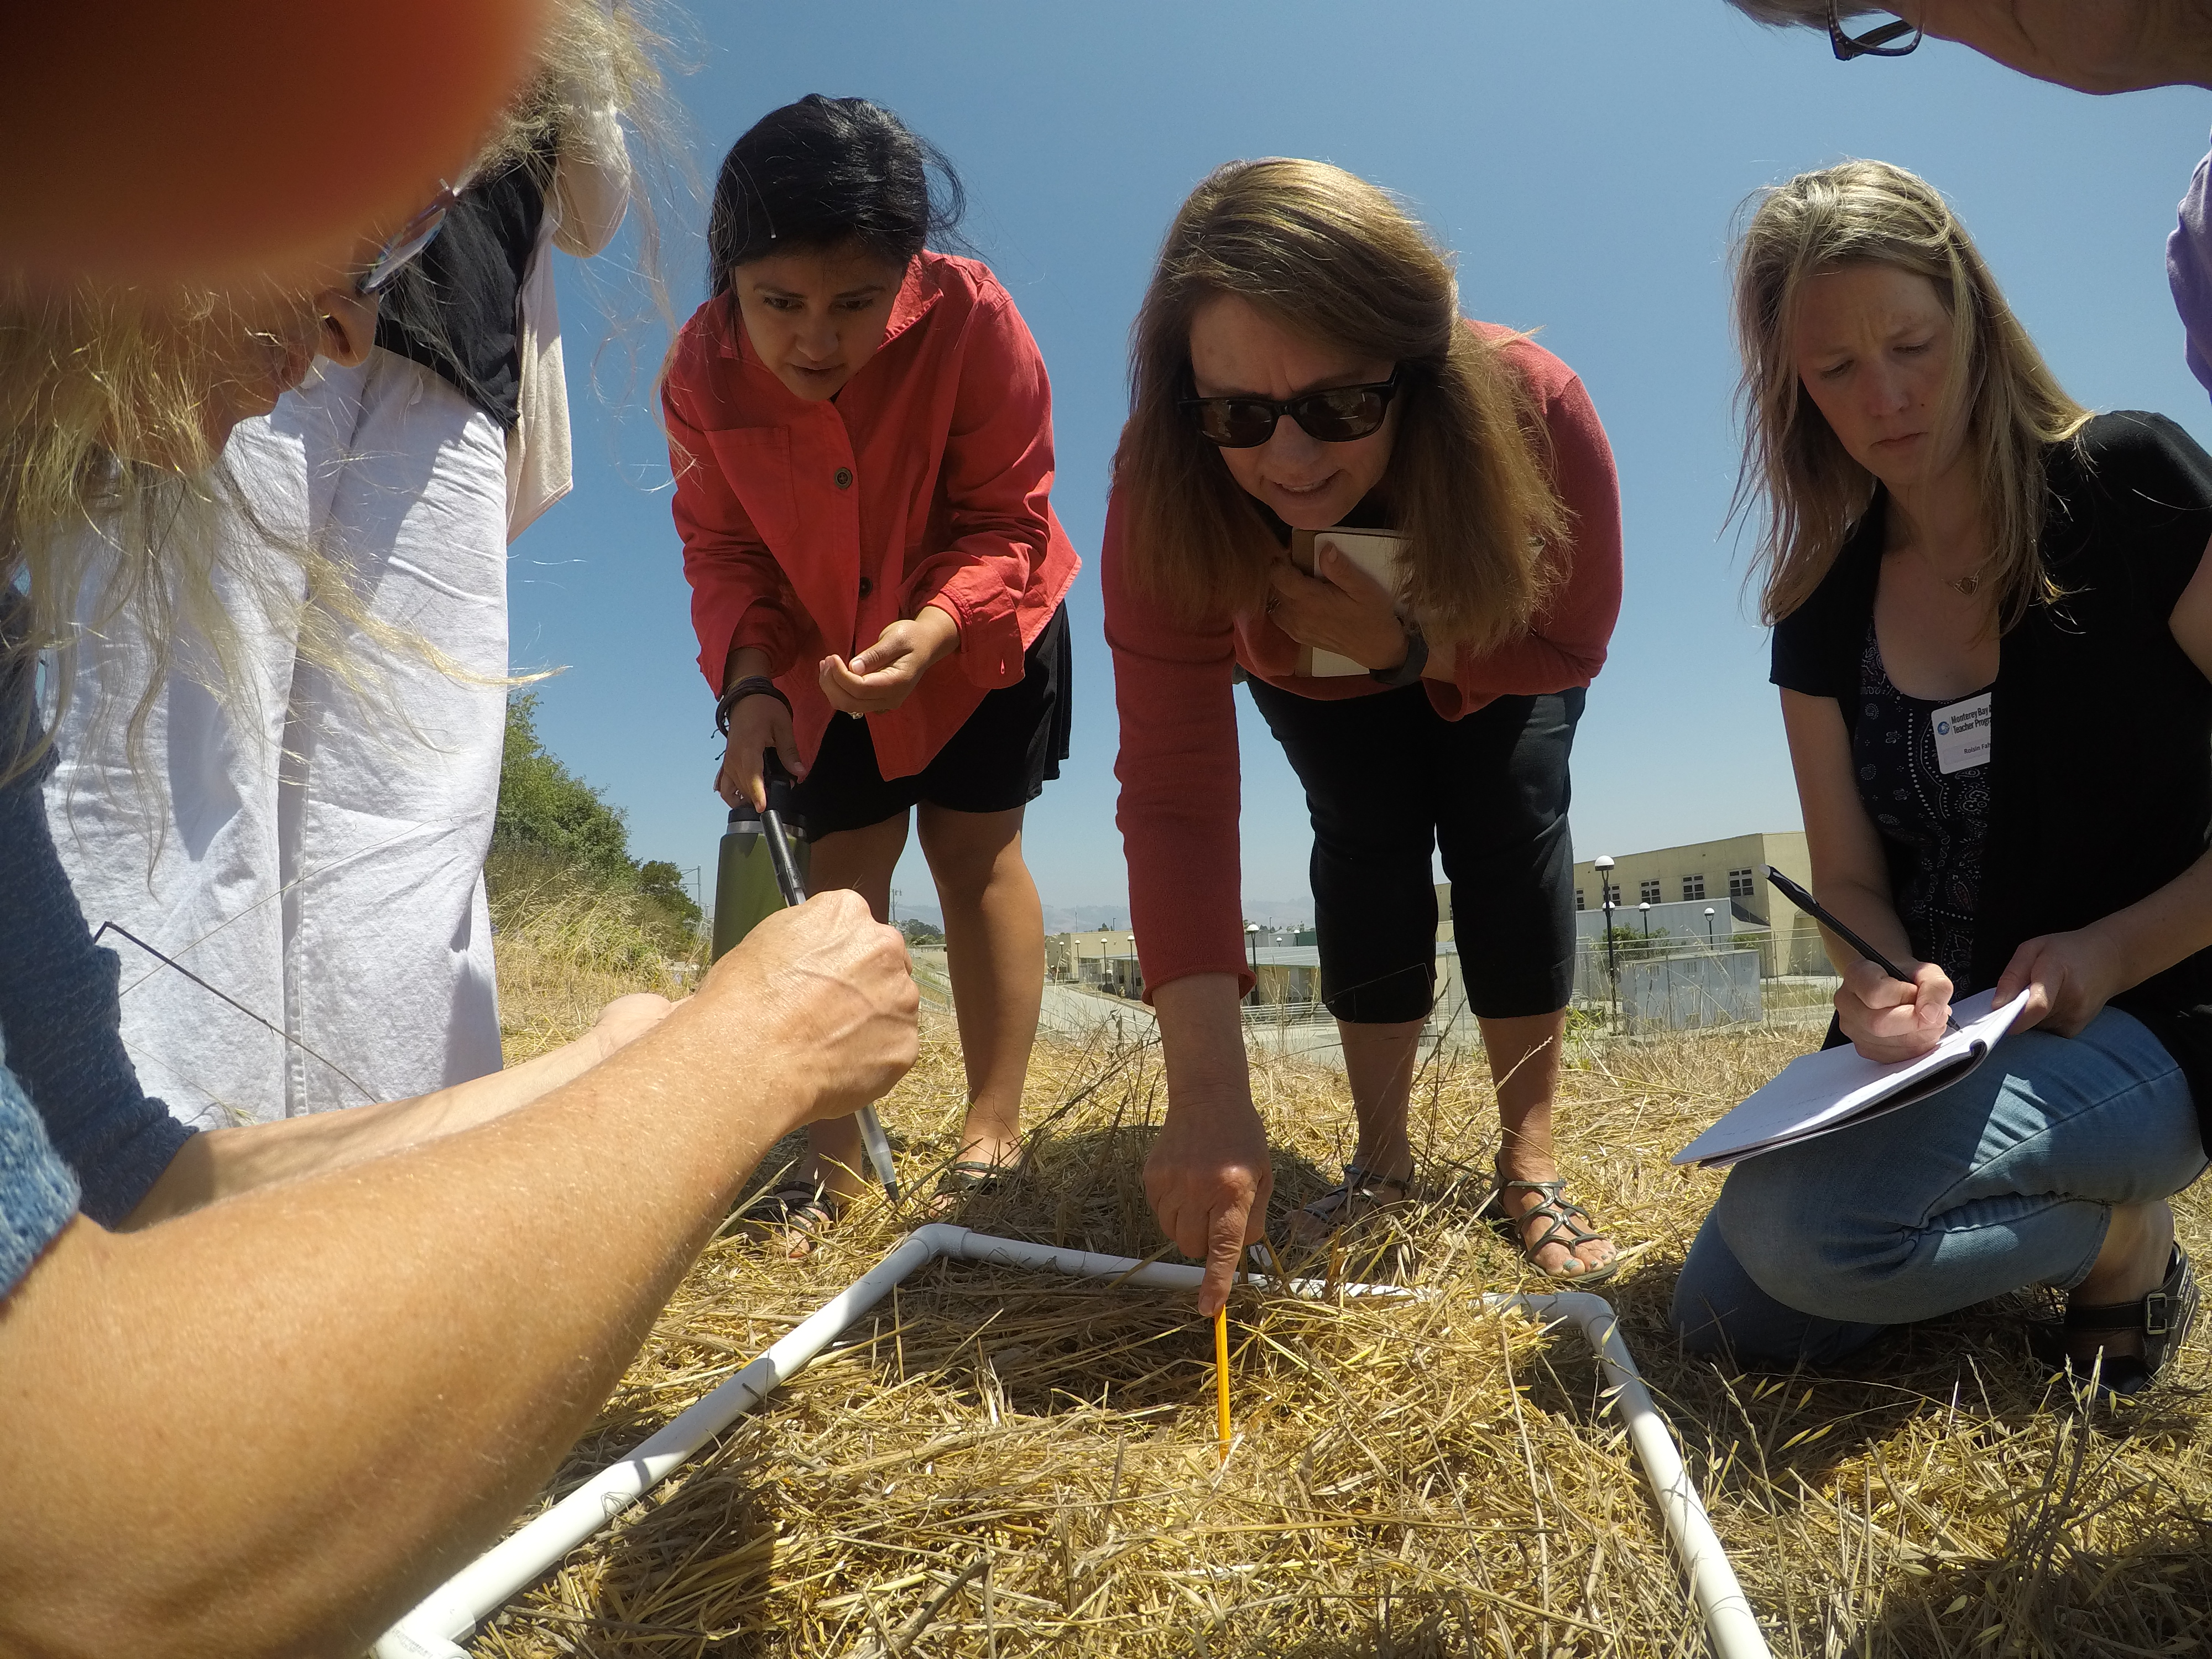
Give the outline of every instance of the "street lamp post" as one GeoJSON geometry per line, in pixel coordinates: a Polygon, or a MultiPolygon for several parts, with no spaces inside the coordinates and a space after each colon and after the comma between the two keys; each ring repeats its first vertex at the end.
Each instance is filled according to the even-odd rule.
{"type": "MultiPolygon", "coordinates": [[[[1133,988],[1139,977],[1133,934],[1128,934],[1127,938],[1129,961],[1131,964],[1127,983],[1133,988]]],[[[1124,994],[1132,994],[1126,991],[1124,994]]]]}
{"type": "Polygon", "coordinates": [[[1704,913],[1708,929],[1709,950],[1712,948],[1714,942],[1714,922],[1715,910],[1713,907],[1707,906],[1704,913]]]}
{"type": "Polygon", "coordinates": [[[1260,930],[1257,924],[1248,923],[1245,927],[1248,941],[1248,953],[1255,982],[1250,996],[1256,1006],[1259,997],[1259,984],[1256,970],[1256,936],[1260,930]]]}
{"type": "Polygon", "coordinates": [[[1649,912],[1651,907],[1650,902],[1647,900],[1641,902],[1638,908],[1641,915],[1643,937],[1648,942],[1650,935],[1649,927],[1649,912]]]}
{"type": "Polygon", "coordinates": [[[1619,994],[1617,964],[1612,918],[1615,902],[1610,883],[1610,873],[1616,861],[1609,856],[1601,855],[1594,860],[1594,866],[1600,877],[1601,886],[1601,908],[1607,951],[1609,986],[1611,994],[1613,1027],[1617,1030],[1619,1022],[1619,994]]]}

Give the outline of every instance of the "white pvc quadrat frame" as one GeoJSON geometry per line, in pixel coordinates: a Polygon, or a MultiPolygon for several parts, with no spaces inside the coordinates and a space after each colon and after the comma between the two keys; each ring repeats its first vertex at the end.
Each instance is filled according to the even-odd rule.
{"type": "MultiPolygon", "coordinates": [[[[459,1644],[485,1619],[694,1455],[708,1440],[805,1368],[842,1333],[913,1273],[939,1259],[969,1261],[1165,1289],[1194,1290],[1201,1280],[1202,1268],[1066,1249],[981,1234],[945,1223],[918,1227],[867,1273],[637,1447],[466,1567],[413,1610],[376,1644],[374,1659],[467,1659],[459,1644]]],[[[1717,1659],[1771,1659],[1771,1652],[1664,1421],[1650,1396],[1607,1302],[1585,1291],[1483,1296],[1486,1309],[1522,1311],[1547,1325],[1570,1322],[1578,1327],[1603,1365],[1629,1436],[1705,1620],[1717,1659]]],[[[1306,1297],[1331,1295],[1419,1297],[1423,1293],[1398,1286],[1283,1280],[1248,1273],[1243,1281],[1306,1297]]]]}

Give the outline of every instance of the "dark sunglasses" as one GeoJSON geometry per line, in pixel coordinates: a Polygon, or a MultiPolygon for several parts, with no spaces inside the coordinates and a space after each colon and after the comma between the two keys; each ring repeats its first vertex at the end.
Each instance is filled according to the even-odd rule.
{"type": "Polygon", "coordinates": [[[1191,413],[1200,434],[1218,447],[1241,448],[1258,447],[1269,441],[1279,419],[1286,415],[1310,436],[1323,442],[1346,442],[1370,436],[1382,427],[1390,402],[1400,386],[1400,371],[1395,368],[1384,382],[1324,389],[1280,401],[1252,396],[1182,398],[1180,407],[1191,413]]]}
{"type": "Polygon", "coordinates": [[[356,281],[356,294],[365,297],[375,295],[394,280],[403,268],[422,252],[437,236],[447,213],[458,199],[458,188],[443,185],[438,195],[432,202],[410,218],[384,246],[356,281]]]}
{"type": "Polygon", "coordinates": [[[1855,36],[1845,33],[1839,18],[1837,0],[1829,0],[1827,26],[1833,54],[1839,62],[1863,56],[1894,58],[1911,54],[1921,43],[1923,33],[1917,26],[1900,18],[1855,36]],[[1907,33],[1911,37],[1901,45],[1891,44],[1907,33]]]}

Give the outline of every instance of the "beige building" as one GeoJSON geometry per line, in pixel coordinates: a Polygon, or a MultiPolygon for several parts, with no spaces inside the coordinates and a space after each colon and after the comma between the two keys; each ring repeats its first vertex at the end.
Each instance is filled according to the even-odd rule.
{"type": "Polygon", "coordinates": [[[1125,975],[1133,968],[1133,936],[1128,929],[1103,929],[1048,935],[1045,940],[1047,975],[1058,982],[1111,985],[1118,976],[1112,964],[1118,961],[1126,964],[1121,973],[1125,975]]]}
{"type": "MultiPolygon", "coordinates": [[[[1812,881],[1805,835],[1801,831],[1750,834],[1721,840],[1631,854],[1615,854],[1609,878],[1620,927],[1629,927],[1642,906],[1711,905],[1729,920],[1729,931],[1773,928],[1776,937],[1778,969],[1795,973],[1825,973],[1829,969],[1815,924],[1782,898],[1764,878],[1764,866],[1770,865],[1808,888],[1812,881]]],[[[1602,904],[1603,886],[1592,859],[1576,863],[1573,876],[1577,912],[1598,911],[1602,904]]]]}

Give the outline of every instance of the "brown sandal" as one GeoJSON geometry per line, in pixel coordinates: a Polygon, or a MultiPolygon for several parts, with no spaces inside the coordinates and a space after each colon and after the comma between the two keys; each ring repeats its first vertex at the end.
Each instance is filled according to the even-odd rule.
{"type": "Polygon", "coordinates": [[[1497,1185],[1478,1213],[1502,1237],[1515,1243],[1531,1267],[1556,1282],[1576,1285],[1598,1283],[1611,1278],[1619,1270],[1620,1255],[1597,1267],[1583,1270],[1577,1251],[1586,1243],[1606,1240],[1608,1235],[1581,1224],[1595,1219],[1583,1206],[1565,1196],[1564,1177],[1545,1182],[1506,1180],[1499,1170],[1497,1185]],[[1577,1270],[1562,1273],[1547,1273],[1536,1259],[1542,1249],[1554,1243],[1565,1246],[1577,1270]],[[1526,1192],[1538,1194],[1540,1201],[1516,1212],[1509,1202],[1510,1195],[1526,1192]],[[1526,1223],[1540,1218],[1547,1224],[1542,1234],[1532,1241],[1527,1237],[1526,1223]]]}
{"type": "Polygon", "coordinates": [[[1402,1177],[1382,1176],[1355,1164],[1345,1164],[1343,1182],[1316,1197],[1285,1218],[1284,1243],[1292,1248],[1313,1249],[1336,1234],[1374,1215],[1411,1204],[1417,1196],[1413,1173],[1402,1177]],[[1313,1237],[1301,1238],[1291,1231],[1291,1221],[1302,1215],[1320,1224],[1322,1231],[1313,1237]],[[1385,1197],[1377,1191],[1382,1188],[1395,1188],[1396,1197],[1385,1197]]]}
{"type": "Polygon", "coordinates": [[[817,1182],[793,1177],[753,1200],[740,1213],[739,1221],[766,1241],[780,1238],[786,1259],[798,1261],[810,1254],[823,1233],[842,1218],[842,1205],[817,1182]]]}

